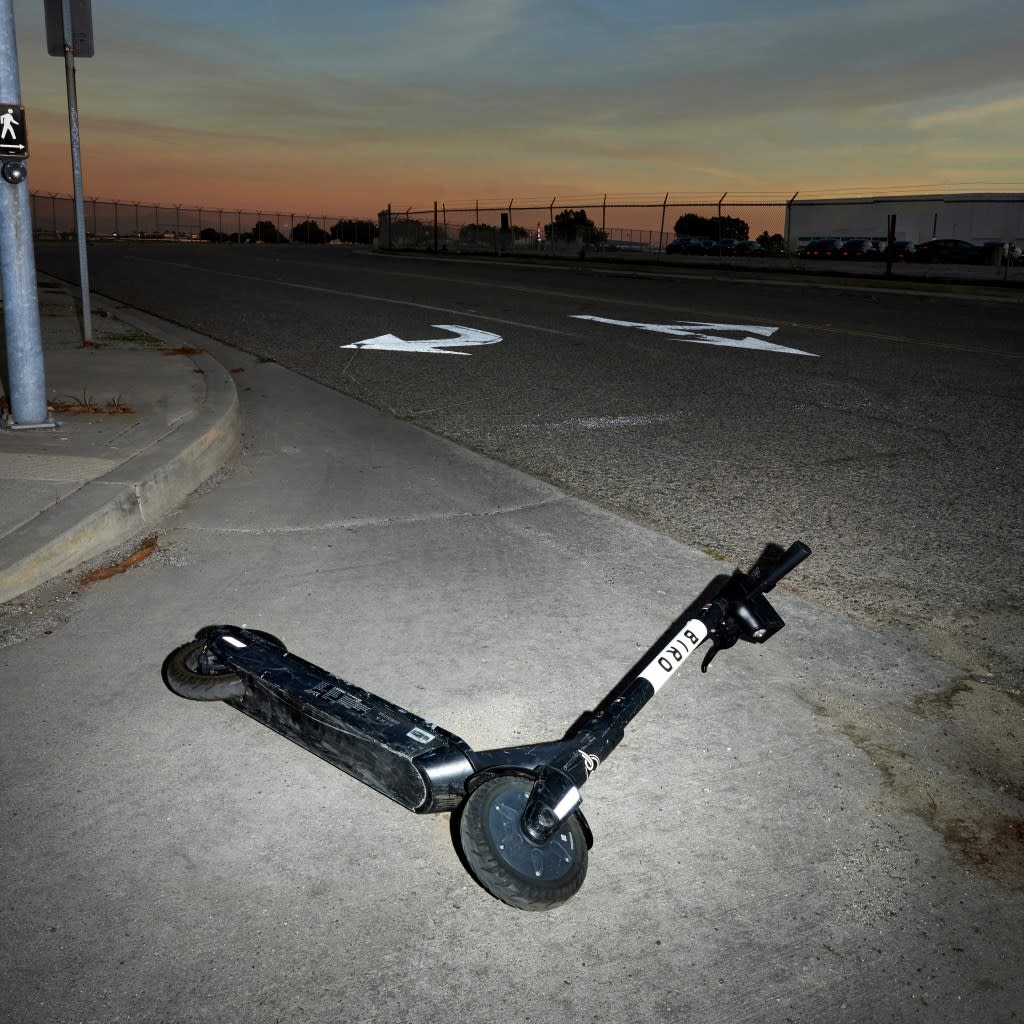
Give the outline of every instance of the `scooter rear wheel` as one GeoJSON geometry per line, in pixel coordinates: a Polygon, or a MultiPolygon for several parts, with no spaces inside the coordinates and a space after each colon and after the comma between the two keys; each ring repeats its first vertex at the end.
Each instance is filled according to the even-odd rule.
{"type": "Polygon", "coordinates": [[[162,675],[166,685],[176,694],[187,699],[210,701],[241,697],[245,692],[245,683],[240,675],[232,671],[214,656],[204,640],[194,640],[173,650],[164,661],[162,675]]]}
{"type": "Polygon", "coordinates": [[[528,837],[521,827],[521,820],[532,786],[532,779],[505,774],[485,782],[470,795],[463,808],[459,829],[463,852],[476,878],[485,889],[498,899],[518,909],[538,911],[551,909],[569,900],[582,886],[588,866],[588,850],[584,832],[575,814],[570,815],[551,839],[544,843],[537,843],[528,837]]]}

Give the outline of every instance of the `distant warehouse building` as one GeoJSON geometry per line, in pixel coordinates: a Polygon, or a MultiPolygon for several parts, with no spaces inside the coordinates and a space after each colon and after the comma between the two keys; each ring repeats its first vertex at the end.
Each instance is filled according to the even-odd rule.
{"type": "Polygon", "coordinates": [[[790,248],[796,249],[817,238],[869,238],[881,241],[887,237],[889,215],[896,215],[895,236],[897,240],[917,243],[933,238],[957,238],[977,244],[997,242],[1024,243],[1024,193],[979,193],[969,194],[865,197],[853,199],[795,199],[788,204],[785,237],[790,248]]]}

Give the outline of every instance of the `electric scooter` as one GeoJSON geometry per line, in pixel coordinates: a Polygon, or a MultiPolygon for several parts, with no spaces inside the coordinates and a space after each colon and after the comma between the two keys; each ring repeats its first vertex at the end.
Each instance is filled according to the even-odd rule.
{"type": "Polygon", "coordinates": [[[701,667],[705,672],[715,656],[738,640],[763,644],[785,624],[764,595],[812,552],[799,540],[786,550],[770,544],[752,569],[716,578],[597,706],[581,716],[563,739],[476,752],[456,735],[291,653],[280,639],[264,631],[229,625],[208,625],[167,657],[161,670],[167,687],[188,699],[224,701],[415,813],[457,812],[463,856],[476,880],[497,899],[522,910],[547,910],[568,901],[584,883],[593,836],[581,809],[581,788],[621,741],[625,728],[698,647],[711,640],[701,667]]]}

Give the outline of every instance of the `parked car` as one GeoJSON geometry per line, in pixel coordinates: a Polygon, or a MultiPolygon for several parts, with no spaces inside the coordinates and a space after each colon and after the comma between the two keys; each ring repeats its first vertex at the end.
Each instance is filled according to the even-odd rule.
{"type": "Polygon", "coordinates": [[[708,249],[708,254],[716,256],[731,256],[736,245],[739,245],[739,240],[732,238],[725,238],[718,240],[713,240],[708,249]]]}
{"type": "Polygon", "coordinates": [[[737,256],[757,256],[765,254],[765,250],[757,241],[745,240],[735,244],[732,249],[732,255],[737,256]]]}
{"type": "Polygon", "coordinates": [[[872,239],[850,239],[843,243],[837,254],[840,258],[859,261],[875,260],[880,256],[879,251],[872,239]]]}
{"type": "Polygon", "coordinates": [[[913,259],[913,255],[915,251],[915,247],[913,243],[906,241],[895,241],[891,248],[887,245],[881,249],[880,259],[887,261],[891,258],[893,262],[903,262],[913,259]]]}
{"type": "Polygon", "coordinates": [[[916,244],[912,259],[916,262],[941,263],[978,264],[987,261],[986,248],[961,239],[937,238],[916,244]]]}
{"type": "Polygon", "coordinates": [[[799,255],[805,258],[837,258],[841,245],[840,240],[833,238],[824,238],[814,240],[807,245],[804,249],[799,252],[799,255]]]}
{"type": "Polygon", "coordinates": [[[705,254],[712,243],[710,239],[698,236],[677,236],[672,242],[668,243],[665,250],[667,254],[705,254]]]}

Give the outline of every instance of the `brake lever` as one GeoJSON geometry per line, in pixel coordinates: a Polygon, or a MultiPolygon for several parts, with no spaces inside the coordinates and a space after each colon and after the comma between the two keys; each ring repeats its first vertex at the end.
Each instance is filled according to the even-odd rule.
{"type": "Polygon", "coordinates": [[[714,657],[721,651],[733,647],[739,638],[739,629],[734,625],[724,625],[711,634],[712,645],[703,659],[701,665],[701,672],[706,673],[714,657]]]}
{"type": "Polygon", "coordinates": [[[784,622],[764,596],[768,592],[797,565],[811,554],[810,548],[797,540],[785,552],[773,545],[778,552],[770,569],[763,564],[764,555],[747,574],[737,569],[719,589],[715,600],[705,608],[717,605],[719,614],[717,625],[709,625],[708,633],[713,645],[702,660],[701,671],[706,673],[714,657],[722,650],[730,648],[741,638],[750,642],[763,643],[784,626],[784,622]]]}

